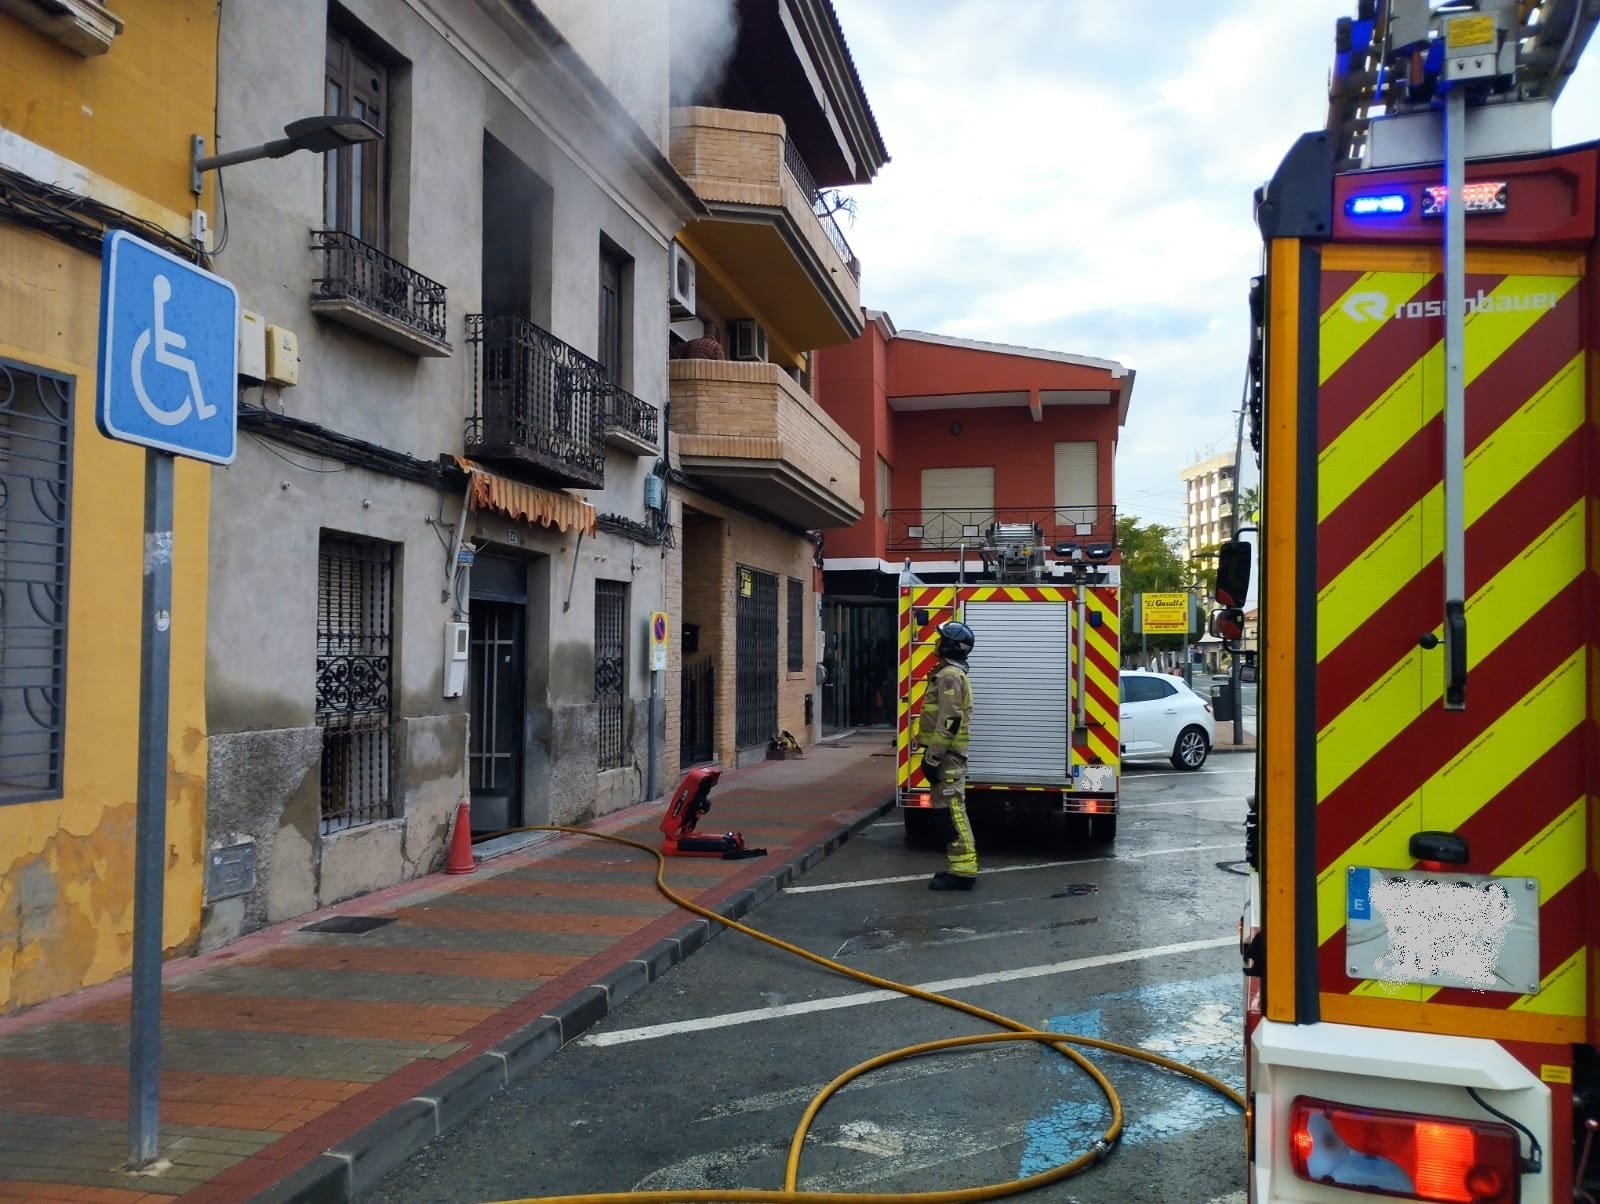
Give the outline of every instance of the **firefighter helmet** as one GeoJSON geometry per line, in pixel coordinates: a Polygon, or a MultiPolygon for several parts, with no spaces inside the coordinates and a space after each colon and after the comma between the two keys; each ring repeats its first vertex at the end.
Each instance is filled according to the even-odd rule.
{"type": "Polygon", "coordinates": [[[939,637],[937,654],[941,659],[962,662],[966,661],[974,648],[975,636],[970,627],[960,621],[951,621],[940,626],[937,630],[939,637]]]}

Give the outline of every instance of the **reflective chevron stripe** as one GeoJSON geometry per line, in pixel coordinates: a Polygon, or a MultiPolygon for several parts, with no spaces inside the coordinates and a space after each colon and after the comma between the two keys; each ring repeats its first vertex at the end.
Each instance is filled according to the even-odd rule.
{"type": "MultiPolygon", "coordinates": [[[[958,617],[965,603],[1004,601],[1066,605],[1071,606],[1070,666],[1074,690],[1077,682],[1077,587],[984,585],[970,587],[922,586],[902,587],[899,622],[899,722],[897,736],[897,778],[900,791],[928,789],[917,758],[911,753],[911,735],[920,707],[927,673],[935,658],[937,639],[917,638],[915,615],[920,610],[928,611],[928,633],[944,622],[958,617]]],[[[1091,623],[1083,633],[1086,658],[1084,710],[1086,722],[1085,737],[1072,743],[1072,766],[1101,763],[1120,770],[1120,742],[1119,729],[1120,595],[1115,587],[1096,586],[1086,589],[1087,610],[1100,614],[1099,626],[1091,623]]],[[[971,789],[1059,790],[1071,784],[1065,780],[1060,787],[1015,786],[993,783],[968,783],[971,789]]],[[[982,698],[977,699],[977,714],[982,715],[982,698]]]]}
{"type": "Polygon", "coordinates": [[[1420,648],[1419,636],[1441,634],[1443,583],[1442,411],[1444,370],[1441,321],[1427,311],[1443,298],[1435,251],[1330,250],[1321,287],[1317,501],[1316,924],[1320,991],[1363,999],[1376,1007],[1389,1000],[1562,1017],[1586,1014],[1588,974],[1582,893],[1589,841],[1584,740],[1592,686],[1585,638],[1590,501],[1585,487],[1586,381],[1579,299],[1580,263],[1563,257],[1502,252],[1469,257],[1466,344],[1467,710],[1442,711],[1443,653],[1420,648]],[[1459,832],[1470,844],[1470,871],[1530,877],[1539,881],[1541,989],[1532,995],[1353,981],[1345,974],[1346,872],[1351,865],[1410,868],[1409,837],[1422,829],[1459,832]],[[1382,313],[1408,315],[1375,321],[1370,293],[1383,296],[1382,313]]]}

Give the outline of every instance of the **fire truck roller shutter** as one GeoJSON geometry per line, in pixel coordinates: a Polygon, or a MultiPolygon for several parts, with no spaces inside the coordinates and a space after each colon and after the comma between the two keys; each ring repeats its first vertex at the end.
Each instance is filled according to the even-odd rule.
{"type": "Polygon", "coordinates": [[[968,667],[974,698],[974,710],[967,781],[1028,785],[1062,785],[1069,780],[1070,675],[1069,670],[1070,606],[1060,602],[966,602],[963,618],[975,633],[976,645],[968,667]]]}

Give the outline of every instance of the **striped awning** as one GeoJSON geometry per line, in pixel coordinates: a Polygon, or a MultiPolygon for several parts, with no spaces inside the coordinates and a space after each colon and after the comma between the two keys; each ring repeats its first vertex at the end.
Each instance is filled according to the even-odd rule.
{"type": "Polygon", "coordinates": [[[471,481],[470,504],[474,510],[492,510],[508,517],[547,527],[554,526],[564,533],[574,528],[593,537],[596,531],[596,512],[587,501],[568,493],[550,491],[496,474],[469,460],[458,456],[455,461],[469,475],[471,481]]]}

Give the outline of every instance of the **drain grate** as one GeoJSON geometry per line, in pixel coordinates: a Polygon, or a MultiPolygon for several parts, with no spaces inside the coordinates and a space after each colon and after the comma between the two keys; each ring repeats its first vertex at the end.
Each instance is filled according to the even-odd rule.
{"type": "Polygon", "coordinates": [[[338,915],[303,927],[298,930],[304,932],[330,934],[360,934],[394,923],[394,917],[380,917],[345,915],[338,915]]]}

